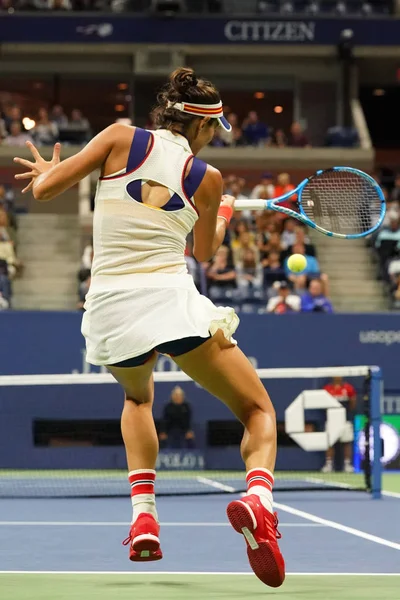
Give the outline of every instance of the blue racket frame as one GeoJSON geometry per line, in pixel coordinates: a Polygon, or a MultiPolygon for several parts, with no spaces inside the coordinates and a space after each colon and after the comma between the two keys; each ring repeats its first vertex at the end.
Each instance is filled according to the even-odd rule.
{"type": "Polygon", "coordinates": [[[366,237],[376,231],[381,225],[384,219],[386,212],[386,201],[382,190],[375,180],[369,175],[360,170],[354,168],[338,166],[323,170],[318,170],[315,174],[301,182],[296,189],[276,199],[264,201],[264,208],[268,210],[273,210],[284,213],[297,219],[316,230],[328,236],[344,239],[354,239],[366,237]],[[381,211],[379,219],[375,225],[367,231],[355,234],[342,234],[329,231],[319,226],[308,218],[303,209],[301,201],[302,191],[313,178],[329,171],[333,171],[352,172],[364,178],[374,187],[381,202],[381,211]],[[296,194],[298,194],[299,213],[288,208],[278,205],[282,202],[289,199],[296,194]]]}

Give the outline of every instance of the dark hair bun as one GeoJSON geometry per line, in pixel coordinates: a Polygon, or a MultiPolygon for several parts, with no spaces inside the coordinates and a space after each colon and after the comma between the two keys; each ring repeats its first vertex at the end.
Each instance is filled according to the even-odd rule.
{"type": "Polygon", "coordinates": [[[170,78],[171,85],[175,91],[182,95],[186,94],[190,89],[196,87],[198,83],[198,80],[195,75],[193,69],[187,68],[177,68],[171,75],[170,78]]]}

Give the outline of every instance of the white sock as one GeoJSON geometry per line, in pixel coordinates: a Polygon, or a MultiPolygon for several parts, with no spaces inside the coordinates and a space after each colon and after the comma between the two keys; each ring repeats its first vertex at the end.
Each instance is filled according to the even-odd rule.
{"type": "Polygon", "coordinates": [[[133,512],[132,519],[132,523],[134,523],[139,515],[139,514],[144,513],[149,513],[153,515],[158,523],[158,513],[157,515],[155,496],[154,494],[138,494],[131,497],[133,512]]]}
{"type": "Polygon", "coordinates": [[[262,486],[253,486],[248,490],[248,494],[254,494],[260,497],[260,500],[263,505],[269,512],[273,514],[274,510],[273,509],[273,497],[272,492],[268,490],[262,486]]]}
{"type": "Polygon", "coordinates": [[[273,514],[273,499],[272,490],[274,482],[273,474],[267,469],[261,468],[249,470],[246,476],[246,479],[248,486],[247,494],[255,494],[259,497],[262,504],[269,512],[273,514]]]}
{"type": "Polygon", "coordinates": [[[158,522],[158,518],[156,508],[154,489],[156,474],[155,470],[149,469],[137,469],[129,472],[128,477],[131,488],[131,498],[133,510],[132,521],[133,524],[141,513],[151,513],[158,522]]]}

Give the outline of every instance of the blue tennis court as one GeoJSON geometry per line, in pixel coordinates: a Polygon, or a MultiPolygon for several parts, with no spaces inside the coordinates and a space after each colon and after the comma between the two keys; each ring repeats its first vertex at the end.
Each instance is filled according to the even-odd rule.
{"type": "MultiPolygon", "coordinates": [[[[18,589],[32,589],[32,598],[48,597],[41,592],[48,576],[72,578],[80,586],[80,574],[97,575],[97,582],[103,577],[125,577],[126,585],[130,582],[140,584],[137,591],[158,580],[167,587],[168,577],[176,583],[199,574],[213,583],[212,575],[219,576],[222,589],[231,588],[236,574],[249,574],[250,585],[261,594],[268,591],[251,574],[247,561],[244,542],[228,525],[225,512],[229,497],[220,495],[211,497],[161,498],[158,503],[164,560],[141,566],[128,561],[127,549],[120,544],[127,534],[130,515],[130,499],[33,499],[1,500],[0,545],[2,549],[0,581],[18,589]],[[38,573],[38,578],[30,579],[32,573],[38,573]],[[131,579],[126,580],[126,574],[131,574],[131,579]],[[233,577],[226,579],[225,573],[233,577]]],[[[386,496],[380,501],[374,501],[366,494],[348,491],[276,494],[276,504],[280,517],[281,543],[289,574],[286,583],[278,593],[286,598],[285,592],[303,578],[314,577],[318,583],[315,598],[324,598],[325,578],[341,574],[352,588],[359,575],[364,583],[373,577],[381,576],[388,587],[385,598],[396,598],[390,592],[394,574],[399,574],[400,554],[400,498],[386,496]]],[[[204,597],[194,586],[193,594],[197,599],[204,597]]]]}

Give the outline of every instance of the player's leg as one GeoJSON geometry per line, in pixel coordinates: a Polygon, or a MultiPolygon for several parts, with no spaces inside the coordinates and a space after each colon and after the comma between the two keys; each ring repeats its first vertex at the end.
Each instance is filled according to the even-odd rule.
{"type": "Polygon", "coordinates": [[[228,516],[234,528],[245,536],[248,547],[248,554],[251,566],[256,574],[264,583],[276,587],[284,581],[284,562],[276,541],[278,535],[272,505],[273,472],[275,464],[277,447],[276,436],[276,417],[270,398],[251,364],[238,347],[228,342],[219,330],[212,338],[190,352],[174,358],[175,362],[192,378],[208,391],[226,404],[243,424],[245,428],[241,450],[247,473],[248,495],[241,500],[230,503],[228,510],[228,516]]]}
{"type": "Polygon", "coordinates": [[[241,446],[241,453],[247,469],[264,468],[273,471],[276,458],[276,420],[274,408],[264,387],[251,364],[239,348],[226,340],[220,330],[213,337],[192,351],[174,358],[179,367],[206,390],[224,402],[244,425],[245,430],[241,446]]]}
{"type": "Polygon", "coordinates": [[[153,357],[143,365],[132,367],[107,367],[111,373],[124,389],[125,398],[121,421],[121,429],[126,451],[133,511],[131,532],[126,542],[130,544],[130,560],[159,560],[162,556],[158,536],[159,530],[154,491],[155,475],[155,467],[158,451],[158,439],[152,413],[152,407],[154,395],[154,385],[152,372],[156,359],[156,353],[153,357]]]}

